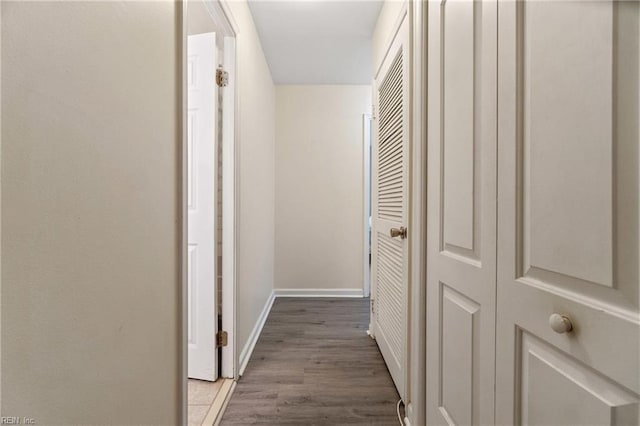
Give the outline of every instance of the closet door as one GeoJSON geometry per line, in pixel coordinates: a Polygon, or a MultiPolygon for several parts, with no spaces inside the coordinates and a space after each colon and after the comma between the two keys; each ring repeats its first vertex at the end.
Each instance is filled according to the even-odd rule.
{"type": "Polygon", "coordinates": [[[217,315],[217,296],[216,292],[217,266],[216,230],[217,204],[216,195],[218,154],[216,148],[218,91],[215,82],[217,55],[215,32],[188,36],[187,80],[188,94],[188,137],[187,141],[188,185],[187,197],[188,211],[188,377],[196,379],[214,381],[218,378],[218,370],[216,336],[218,326],[217,315]]]}
{"type": "Polygon", "coordinates": [[[496,260],[496,105],[497,5],[495,1],[446,0],[442,2],[429,2],[428,91],[428,177],[427,322],[427,424],[492,424],[494,420],[495,306],[496,260]]]}
{"type": "Polygon", "coordinates": [[[403,398],[405,393],[405,373],[407,346],[408,245],[406,232],[408,207],[408,178],[409,134],[408,130],[410,97],[409,84],[409,31],[406,14],[376,76],[374,85],[376,103],[375,107],[374,140],[372,168],[372,208],[373,212],[372,219],[372,331],[399,393],[403,398]]]}
{"type": "Polygon", "coordinates": [[[598,1],[535,1],[499,2],[499,71],[498,118],[499,169],[498,198],[498,279],[496,423],[501,424],[558,424],[573,425],[638,424],[640,383],[639,254],[639,68],[639,2],[598,1]]]}

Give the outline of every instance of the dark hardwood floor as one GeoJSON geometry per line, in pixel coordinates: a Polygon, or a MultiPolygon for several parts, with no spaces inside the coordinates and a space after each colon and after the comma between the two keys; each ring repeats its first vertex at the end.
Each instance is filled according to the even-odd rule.
{"type": "Polygon", "coordinates": [[[223,418],[222,426],[243,425],[399,425],[395,407],[399,396],[375,342],[367,335],[369,299],[277,298],[244,374],[240,379],[223,418]]]}

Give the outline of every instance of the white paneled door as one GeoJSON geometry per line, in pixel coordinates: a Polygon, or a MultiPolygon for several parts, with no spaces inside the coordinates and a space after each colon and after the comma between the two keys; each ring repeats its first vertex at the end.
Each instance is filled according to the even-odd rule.
{"type": "Polygon", "coordinates": [[[639,424],[640,363],[639,274],[639,64],[639,3],[634,1],[500,1],[498,9],[498,169],[497,379],[496,420],[498,424],[581,425],[639,424]]]}
{"type": "Polygon", "coordinates": [[[216,67],[216,37],[214,33],[188,36],[187,82],[188,88],[188,142],[187,146],[188,182],[187,200],[188,204],[188,377],[212,381],[217,378],[217,365],[216,334],[217,329],[216,272],[216,178],[217,151],[215,146],[217,102],[216,67]]]}
{"type": "Polygon", "coordinates": [[[441,2],[429,2],[428,119],[428,166],[427,331],[427,424],[487,425],[494,423],[495,317],[496,259],[496,108],[497,2],[491,1],[448,0],[441,2]]]}
{"type": "Polygon", "coordinates": [[[408,126],[409,110],[409,33],[406,15],[375,78],[375,103],[372,172],[372,309],[372,331],[400,395],[404,397],[406,354],[408,275],[408,267],[406,230],[408,205],[407,197],[409,142],[408,126]]]}

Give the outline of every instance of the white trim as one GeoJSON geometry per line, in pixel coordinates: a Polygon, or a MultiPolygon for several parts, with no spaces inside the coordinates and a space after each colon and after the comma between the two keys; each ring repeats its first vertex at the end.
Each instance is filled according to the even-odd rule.
{"type": "Polygon", "coordinates": [[[240,32],[239,26],[235,20],[230,8],[228,4],[230,0],[217,0],[223,13],[226,21],[230,28],[233,36],[237,36],[240,32]]]}
{"type": "Polygon", "coordinates": [[[275,292],[272,292],[267,300],[265,305],[245,345],[240,354],[239,365],[240,363],[239,375],[241,376],[244,372],[266,321],[275,300],[275,292]]]}
{"type": "Polygon", "coordinates": [[[235,231],[236,223],[236,184],[235,180],[237,165],[235,161],[236,141],[236,134],[234,124],[236,119],[235,108],[236,73],[236,46],[234,37],[224,37],[224,53],[223,66],[229,74],[229,85],[223,89],[223,111],[232,113],[223,115],[222,158],[222,280],[222,328],[228,332],[228,345],[222,348],[221,369],[221,377],[236,378],[236,347],[235,343],[236,331],[236,298],[235,291],[237,280],[236,266],[235,265],[237,240],[235,231]]]}
{"type": "Polygon", "coordinates": [[[188,191],[187,138],[188,93],[187,84],[187,44],[188,40],[187,3],[183,1],[177,8],[181,27],[179,31],[180,66],[178,76],[179,80],[181,109],[178,113],[180,126],[179,133],[179,152],[180,157],[179,166],[178,199],[180,203],[178,207],[179,215],[179,264],[178,278],[180,283],[179,304],[181,311],[180,344],[179,353],[181,357],[180,370],[181,375],[178,389],[180,401],[179,415],[183,424],[187,424],[188,418],[188,281],[187,265],[188,261],[188,222],[187,197],[188,191]]]}
{"type": "MultiPolygon", "coordinates": [[[[377,284],[371,275],[373,264],[373,250],[371,252],[371,269],[369,275],[370,293],[369,316],[369,324],[368,333],[371,338],[375,340],[375,315],[373,311],[374,301],[377,290],[376,288],[377,284]]],[[[378,102],[376,82],[375,78],[372,78],[371,83],[372,106],[371,123],[371,140],[372,146],[377,148],[377,123],[376,119],[378,112],[378,102]]],[[[371,199],[371,212],[372,218],[374,209],[373,202],[373,181],[371,181],[372,188],[371,199]]],[[[371,152],[371,174],[370,178],[373,179],[373,152],[371,152]]],[[[373,231],[373,230],[372,228],[371,243],[373,249],[373,231]]]]}
{"type": "Polygon", "coordinates": [[[238,28],[236,23],[225,0],[205,0],[205,6],[208,10],[214,24],[216,31],[226,37],[235,37],[238,33],[238,28]]]}
{"type": "Polygon", "coordinates": [[[325,298],[338,298],[342,297],[355,298],[360,298],[364,297],[362,288],[349,288],[345,289],[339,288],[334,288],[332,289],[274,289],[274,293],[276,297],[302,297],[325,298]]]}
{"type": "Polygon", "coordinates": [[[426,225],[426,184],[427,180],[426,115],[426,2],[412,2],[410,8],[411,26],[411,91],[412,95],[411,120],[411,149],[412,162],[410,166],[410,206],[409,227],[411,235],[409,250],[410,265],[409,269],[410,283],[410,311],[408,337],[408,351],[409,357],[406,374],[407,391],[406,398],[407,407],[405,424],[426,424],[426,376],[425,372],[426,358],[426,225]]]}
{"type": "Polygon", "coordinates": [[[363,208],[364,224],[363,247],[364,254],[363,287],[363,293],[365,297],[369,297],[371,293],[370,260],[370,220],[371,210],[368,208],[371,202],[371,195],[370,191],[371,181],[371,177],[370,173],[371,167],[371,150],[370,150],[372,138],[372,114],[363,114],[363,160],[364,164],[363,171],[363,208]]]}
{"type": "MultiPolygon", "coordinates": [[[[239,141],[240,135],[240,91],[241,82],[238,78],[240,66],[240,60],[237,51],[237,43],[235,44],[234,65],[234,74],[232,75],[234,88],[234,147],[238,147],[234,151],[234,225],[233,230],[234,250],[233,257],[234,261],[233,268],[234,273],[233,294],[234,302],[233,331],[233,335],[237,336],[237,312],[236,307],[238,298],[237,294],[239,270],[237,259],[239,258],[240,249],[239,245],[239,232],[238,228],[240,205],[240,175],[239,171],[240,157],[239,141]]],[[[234,379],[238,380],[240,376],[240,352],[238,339],[233,338],[231,342],[233,354],[233,371],[234,379]]],[[[240,31],[233,16],[226,0],[219,0],[227,18],[231,24],[236,37],[240,31]]]]}

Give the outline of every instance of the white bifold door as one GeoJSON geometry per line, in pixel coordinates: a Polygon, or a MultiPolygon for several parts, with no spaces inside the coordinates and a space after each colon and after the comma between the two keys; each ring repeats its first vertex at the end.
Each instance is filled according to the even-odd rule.
{"type": "Polygon", "coordinates": [[[427,309],[427,424],[489,425],[494,423],[495,319],[496,259],[496,107],[497,3],[493,1],[448,0],[441,2],[429,2],[428,118],[427,309]]]}
{"type": "Polygon", "coordinates": [[[404,397],[406,354],[408,276],[407,237],[406,232],[408,208],[407,195],[409,147],[408,121],[409,117],[409,34],[406,15],[376,75],[375,84],[374,128],[372,170],[372,322],[372,331],[400,395],[404,397]]]}
{"type": "Polygon", "coordinates": [[[639,271],[639,182],[640,19],[638,1],[537,1],[499,2],[498,15],[498,179],[497,371],[496,422],[502,424],[577,425],[639,425],[640,362],[639,271]]]}
{"type": "Polygon", "coordinates": [[[188,113],[187,117],[188,135],[187,151],[188,177],[187,203],[188,207],[188,377],[212,381],[217,378],[217,359],[216,336],[218,324],[217,318],[216,289],[216,175],[217,153],[215,140],[217,119],[216,50],[216,37],[214,33],[188,36],[187,73],[188,99],[188,113]]]}
{"type": "Polygon", "coordinates": [[[640,425],[640,251],[640,199],[640,1],[498,1],[445,0],[429,3],[428,72],[428,143],[427,364],[427,424],[572,425],[640,425]]]}

